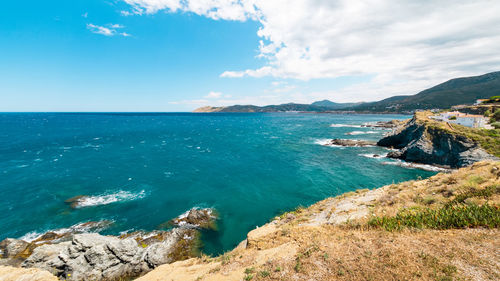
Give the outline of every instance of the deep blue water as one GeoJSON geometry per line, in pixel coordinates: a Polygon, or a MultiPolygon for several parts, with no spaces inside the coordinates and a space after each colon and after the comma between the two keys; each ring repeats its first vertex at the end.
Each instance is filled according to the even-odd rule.
{"type": "Polygon", "coordinates": [[[396,182],[431,176],[433,172],[382,164],[388,159],[373,159],[360,155],[372,153],[386,154],[387,150],[377,147],[355,148],[324,147],[318,144],[324,138],[343,138],[378,140],[384,132],[363,128],[330,126],[334,124],[361,124],[380,120],[403,119],[409,116],[388,115],[284,114],[100,114],[8,113],[0,116],[0,239],[66,227],[86,221],[113,220],[114,224],[102,233],[110,234],[139,229],[150,230],[193,207],[215,207],[220,214],[219,232],[204,234],[205,252],[216,253],[232,248],[245,238],[248,231],[267,222],[276,215],[301,205],[309,205],[324,198],[360,188],[373,188],[396,182]],[[77,209],[71,208],[63,201],[77,195],[92,195],[97,200],[94,205],[77,209]],[[368,134],[344,135],[352,131],[373,132],[368,134]]]}

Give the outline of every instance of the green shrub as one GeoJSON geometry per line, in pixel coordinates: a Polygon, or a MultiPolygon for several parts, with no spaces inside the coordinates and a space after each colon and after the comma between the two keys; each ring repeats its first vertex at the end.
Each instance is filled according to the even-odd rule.
{"type": "Polygon", "coordinates": [[[500,186],[498,185],[493,185],[480,190],[475,189],[471,189],[465,192],[463,192],[459,194],[452,200],[446,204],[446,206],[450,206],[456,204],[464,203],[466,199],[476,197],[486,198],[490,198],[493,194],[499,194],[500,192],[500,186]]]}
{"type": "Polygon", "coordinates": [[[496,129],[500,129],[500,122],[493,122],[491,125],[496,129]]]}
{"type": "Polygon", "coordinates": [[[429,209],[417,210],[410,210],[398,213],[395,217],[373,217],[367,224],[372,227],[380,227],[389,231],[400,230],[404,228],[416,228],[420,229],[424,228],[439,229],[482,227],[496,228],[500,226],[500,209],[496,206],[491,206],[487,204],[480,206],[473,204],[468,205],[454,205],[446,206],[436,210],[429,209]]]}
{"type": "Polygon", "coordinates": [[[500,109],[497,109],[493,114],[491,117],[491,121],[495,122],[500,121],[500,109]]]}
{"type": "Polygon", "coordinates": [[[259,272],[260,276],[264,278],[269,276],[270,274],[270,272],[265,270],[259,272]]]}
{"type": "Polygon", "coordinates": [[[456,116],[452,116],[448,119],[451,120],[455,120],[458,118],[456,116]]]}

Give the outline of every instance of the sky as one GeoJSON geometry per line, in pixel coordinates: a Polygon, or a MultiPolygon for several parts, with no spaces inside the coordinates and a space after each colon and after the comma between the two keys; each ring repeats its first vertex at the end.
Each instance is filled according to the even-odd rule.
{"type": "Polygon", "coordinates": [[[336,102],[372,101],[396,95],[411,95],[452,78],[477,75],[500,70],[500,0],[461,1],[457,0],[152,0],[25,0],[3,2],[0,9],[0,111],[170,111],[190,111],[201,106],[225,106],[235,104],[278,104],[291,102],[306,103],[326,99],[336,102]]]}

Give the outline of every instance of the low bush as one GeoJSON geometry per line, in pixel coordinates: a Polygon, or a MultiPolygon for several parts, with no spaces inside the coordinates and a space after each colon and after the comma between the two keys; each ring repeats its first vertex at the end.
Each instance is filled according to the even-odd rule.
{"type": "Polygon", "coordinates": [[[404,228],[423,228],[440,229],[463,228],[479,227],[498,228],[500,225],[500,211],[498,206],[491,206],[487,204],[480,206],[473,204],[468,205],[449,205],[436,210],[431,209],[413,210],[404,211],[399,213],[393,217],[374,217],[367,223],[371,227],[380,227],[389,231],[400,230],[404,228]]]}

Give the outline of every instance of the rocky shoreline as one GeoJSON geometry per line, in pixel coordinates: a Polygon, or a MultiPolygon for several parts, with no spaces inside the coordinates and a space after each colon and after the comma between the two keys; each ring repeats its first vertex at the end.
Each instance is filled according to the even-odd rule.
{"type": "Polygon", "coordinates": [[[172,229],[165,231],[158,230],[150,232],[138,231],[117,236],[104,236],[95,232],[112,223],[108,221],[94,222],[88,222],[68,228],[64,231],[48,232],[31,241],[8,238],[0,242],[0,265],[20,266],[24,268],[36,268],[48,271],[57,277],[69,280],[111,280],[128,277],[138,277],[152,270],[160,265],[186,259],[197,255],[200,246],[199,237],[201,229],[215,229],[217,216],[214,210],[194,208],[167,223],[172,229]]]}

